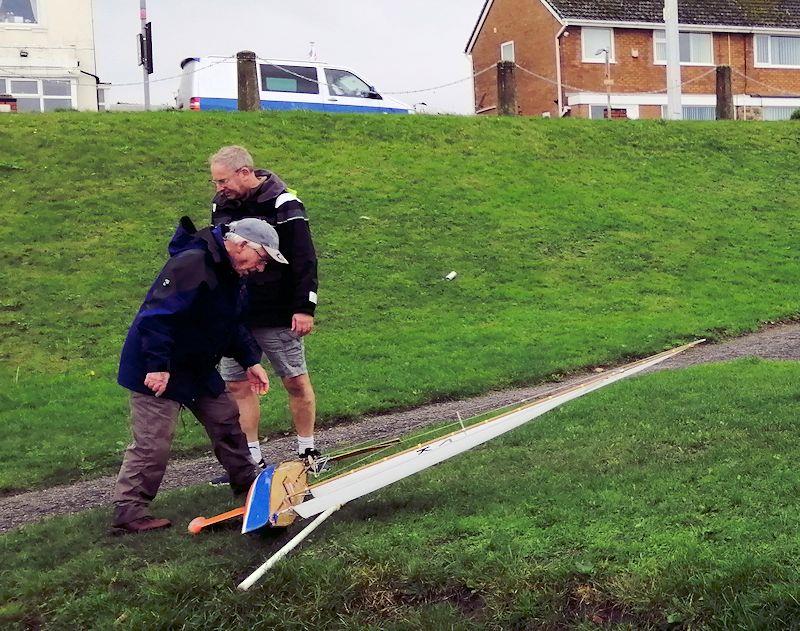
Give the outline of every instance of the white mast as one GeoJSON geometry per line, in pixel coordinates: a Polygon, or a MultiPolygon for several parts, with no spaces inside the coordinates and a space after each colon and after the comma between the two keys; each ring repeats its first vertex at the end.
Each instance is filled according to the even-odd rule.
{"type": "Polygon", "coordinates": [[[499,436],[571,400],[642,371],[704,341],[699,340],[610,371],[591,379],[586,382],[556,393],[511,412],[458,431],[353,471],[309,487],[313,498],[290,508],[303,518],[310,517],[377,490],[499,436]]]}
{"type": "Polygon", "coordinates": [[[313,498],[290,508],[300,516],[305,518],[318,515],[316,519],[248,577],[238,585],[239,589],[246,590],[325,520],[347,502],[379,489],[501,435],[566,402],[642,371],[705,341],[702,339],[615,369],[554,393],[516,410],[468,427],[434,440],[310,487],[313,498]]]}

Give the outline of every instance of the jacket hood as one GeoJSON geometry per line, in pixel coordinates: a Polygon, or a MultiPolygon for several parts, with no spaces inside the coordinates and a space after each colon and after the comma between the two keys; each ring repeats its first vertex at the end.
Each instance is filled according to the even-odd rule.
{"type": "Polygon", "coordinates": [[[257,169],[254,172],[257,177],[266,177],[266,179],[257,187],[253,193],[253,197],[260,203],[276,198],[287,190],[284,182],[275,174],[267,170],[257,169]]]}
{"type": "Polygon", "coordinates": [[[191,249],[192,245],[196,240],[197,230],[192,221],[188,216],[183,216],[180,220],[175,232],[168,246],[169,255],[173,256],[180,252],[191,249]]]}
{"type": "Polygon", "coordinates": [[[174,256],[179,253],[188,250],[201,248],[207,250],[211,255],[215,263],[220,263],[223,259],[222,252],[225,246],[221,246],[223,226],[212,229],[208,228],[198,231],[189,216],[183,216],[180,220],[175,232],[168,246],[169,255],[174,256]]]}

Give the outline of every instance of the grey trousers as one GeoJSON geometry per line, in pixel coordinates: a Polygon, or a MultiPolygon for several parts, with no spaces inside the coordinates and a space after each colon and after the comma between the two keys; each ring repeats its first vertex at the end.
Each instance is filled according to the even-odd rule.
{"type": "MultiPolygon", "coordinates": [[[[113,498],[114,507],[113,526],[119,526],[150,515],[149,504],[155,497],[165,472],[180,409],[180,403],[168,399],[132,392],[130,398],[131,420],[133,440],[126,450],[116,483],[113,498]]],[[[213,450],[217,458],[229,475],[231,487],[235,494],[248,490],[259,471],[250,456],[246,438],[240,428],[238,406],[226,392],[215,398],[208,396],[199,398],[193,405],[187,406],[203,425],[211,441],[213,450]]]]}

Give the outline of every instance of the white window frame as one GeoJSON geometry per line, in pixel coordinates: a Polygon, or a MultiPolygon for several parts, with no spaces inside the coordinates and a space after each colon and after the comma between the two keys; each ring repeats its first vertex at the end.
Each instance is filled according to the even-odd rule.
{"type": "MultiPolygon", "coordinates": [[[[711,39],[711,60],[707,62],[680,61],[680,66],[710,67],[715,65],[715,55],[713,33],[709,32],[698,33],[692,32],[680,32],[678,36],[705,35],[711,39]]],[[[664,30],[658,29],[653,30],[653,61],[654,65],[661,65],[665,66],[667,62],[666,58],[660,60],[657,56],[657,45],[660,43],[666,44],[666,34],[664,30]]],[[[690,53],[691,55],[691,46],[690,53]]]]}
{"type": "MultiPolygon", "coordinates": [[[[682,119],[688,121],[697,121],[701,122],[705,121],[716,120],[716,105],[698,104],[682,104],[682,119]],[[713,110],[715,115],[711,118],[703,118],[701,119],[691,118],[687,116],[687,108],[691,109],[696,108],[701,108],[705,110],[713,110]]],[[[668,119],[667,113],[668,105],[661,105],[661,119],[668,119]]]]}
{"type": "MultiPolygon", "coordinates": [[[[765,68],[799,69],[800,65],[774,64],[771,61],[771,46],[769,43],[767,49],[768,57],[770,61],[766,63],[758,61],[759,55],[759,37],[763,36],[771,39],[773,36],[786,37],[793,37],[789,36],[763,33],[753,34],[754,67],[765,68]]],[[[795,38],[800,40],[800,37],[795,38]]]]}
{"type": "Polygon", "coordinates": [[[37,21],[34,23],[22,23],[0,22],[0,29],[17,30],[46,30],[46,21],[45,0],[30,0],[35,4],[34,11],[37,17],[37,21]]]}
{"type": "Polygon", "coordinates": [[[766,105],[762,107],[762,120],[767,122],[776,121],[790,120],[792,114],[796,111],[800,110],[800,107],[796,106],[778,106],[766,105]],[[774,112],[778,110],[785,112],[786,116],[775,116],[773,115],[768,118],[764,115],[768,111],[774,112]]]}
{"type": "Polygon", "coordinates": [[[107,111],[107,99],[111,85],[102,83],[97,86],[98,111],[107,111]]]}
{"type": "Polygon", "coordinates": [[[500,46],[500,57],[501,61],[506,61],[515,62],[515,47],[513,39],[512,41],[503,42],[500,46]],[[504,55],[504,50],[506,47],[510,47],[510,58],[507,58],[505,54],[504,55]]]}
{"type": "Polygon", "coordinates": [[[77,84],[74,78],[68,76],[39,78],[22,76],[0,76],[0,79],[6,80],[6,93],[16,98],[38,98],[39,102],[39,113],[44,112],[44,101],[53,100],[64,100],[69,99],[71,103],[70,107],[73,109],[78,109],[77,100],[77,84]],[[43,81],[68,81],[70,85],[70,95],[44,95],[43,90],[43,81]],[[12,81],[35,81],[37,92],[24,94],[13,92],[11,86],[12,81]]]}
{"type": "Polygon", "coordinates": [[[582,62],[587,63],[595,63],[604,64],[605,60],[603,56],[597,56],[593,53],[597,51],[592,51],[591,57],[587,57],[586,43],[585,36],[588,31],[607,31],[610,35],[610,46],[609,63],[616,63],[614,28],[582,27],[581,32],[582,62]]]}

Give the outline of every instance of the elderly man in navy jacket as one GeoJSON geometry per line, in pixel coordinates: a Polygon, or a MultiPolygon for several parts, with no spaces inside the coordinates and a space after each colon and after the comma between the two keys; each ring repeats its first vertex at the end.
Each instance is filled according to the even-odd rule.
{"type": "Polygon", "coordinates": [[[274,262],[287,264],[278,247],[278,235],[270,225],[259,219],[247,219],[197,231],[188,218],[183,217],[169,246],[170,257],[150,289],[130,329],[122,351],[118,382],[132,392],[130,400],[133,441],[128,447],[115,486],[113,528],[115,534],[154,530],[170,526],[169,520],[152,518],[148,506],[156,495],[165,471],[180,407],[189,408],[206,429],[216,456],[229,475],[234,493],[246,492],[259,471],[249,453],[246,439],[240,428],[238,406],[225,390],[225,384],[215,368],[223,355],[235,357],[246,369],[247,379],[254,394],[265,394],[269,386],[268,378],[260,363],[261,349],[247,328],[240,323],[241,301],[243,293],[242,277],[261,271],[274,262]]]}

